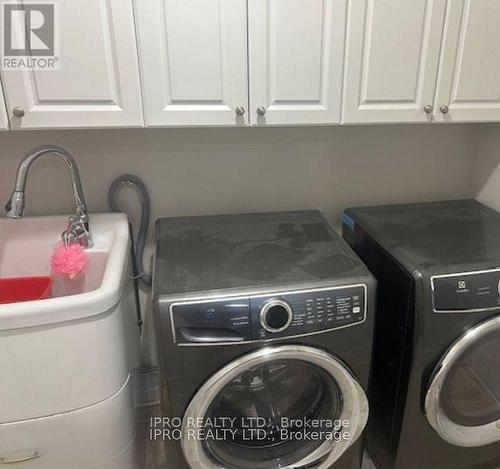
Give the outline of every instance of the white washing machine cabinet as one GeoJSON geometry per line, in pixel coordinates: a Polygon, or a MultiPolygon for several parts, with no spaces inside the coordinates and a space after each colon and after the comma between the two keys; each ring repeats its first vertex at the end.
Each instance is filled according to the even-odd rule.
{"type": "Polygon", "coordinates": [[[361,437],[368,415],[368,404],[365,393],[369,374],[373,325],[374,279],[318,211],[293,212],[165,219],[157,222],[154,293],[155,303],[155,324],[161,362],[163,415],[173,423],[178,419],[182,422],[180,439],[165,437],[168,469],[273,469],[278,468],[355,469],[360,467],[362,454],[361,437]]]}

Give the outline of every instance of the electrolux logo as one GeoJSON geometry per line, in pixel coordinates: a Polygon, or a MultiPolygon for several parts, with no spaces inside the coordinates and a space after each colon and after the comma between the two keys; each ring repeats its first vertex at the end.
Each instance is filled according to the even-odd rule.
{"type": "Polygon", "coordinates": [[[59,5],[55,2],[26,2],[22,4],[15,2],[2,2],[2,22],[3,26],[2,43],[2,69],[7,70],[59,70],[59,5]]]}

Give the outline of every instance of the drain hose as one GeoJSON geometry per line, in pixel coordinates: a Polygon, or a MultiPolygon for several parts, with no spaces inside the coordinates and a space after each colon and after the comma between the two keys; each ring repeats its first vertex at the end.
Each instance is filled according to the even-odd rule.
{"type": "Polygon", "coordinates": [[[145,271],[143,258],[147,239],[148,228],[150,216],[150,201],[149,194],[145,185],[141,179],[134,175],[122,175],[113,181],[108,192],[108,202],[110,207],[113,212],[121,212],[117,205],[116,194],[122,185],[126,185],[134,187],[140,197],[141,207],[141,219],[137,239],[134,246],[134,260],[136,271],[134,274],[141,282],[147,286],[151,286],[152,282],[152,278],[151,274],[145,271]]]}

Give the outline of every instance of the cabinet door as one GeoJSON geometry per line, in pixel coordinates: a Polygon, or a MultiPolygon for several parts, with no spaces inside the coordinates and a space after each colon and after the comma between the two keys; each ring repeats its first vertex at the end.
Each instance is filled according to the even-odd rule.
{"type": "Polygon", "coordinates": [[[247,37],[246,0],[136,0],[137,19],[146,116],[146,125],[154,126],[246,125],[248,96],[247,79],[247,37]]]}
{"type": "Polygon", "coordinates": [[[343,123],[402,122],[426,122],[432,120],[432,109],[446,3],[445,0],[417,0],[407,1],[385,0],[351,0],[348,15],[348,24],[344,94],[343,123]]]}
{"type": "Polygon", "coordinates": [[[435,118],[436,122],[465,121],[500,121],[500,2],[496,0],[454,0],[449,2],[445,25],[441,60],[435,104],[435,118]]]}
{"type": "Polygon", "coordinates": [[[77,0],[66,0],[57,2],[60,20],[54,24],[59,33],[60,52],[58,70],[44,71],[4,71],[3,76],[8,108],[20,108],[25,111],[23,118],[11,116],[11,128],[128,127],[137,127],[143,124],[138,61],[136,47],[132,0],[95,0],[82,3],[77,0]]]}
{"type": "Polygon", "coordinates": [[[8,121],[6,111],[6,109],[2,87],[2,83],[0,81],[0,130],[7,130],[8,128],[8,121]]]}
{"type": "Polygon", "coordinates": [[[250,117],[252,125],[277,124],[337,124],[340,120],[340,111],[343,65],[343,54],[345,43],[345,22],[346,0],[249,0],[249,51],[250,83],[250,117]]]}

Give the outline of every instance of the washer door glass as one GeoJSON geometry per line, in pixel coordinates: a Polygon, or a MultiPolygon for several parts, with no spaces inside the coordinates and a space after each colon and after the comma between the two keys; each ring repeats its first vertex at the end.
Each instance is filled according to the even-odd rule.
{"type": "Polygon", "coordinates": [[[184,438],[182,444],[185,457],[192,468],[271,469],[285,467],[330,467],[359,436],[366,424],[368,409],[366,397],[360,385],[342,363],[329,354],[313,348],[300,346],[280,346],[260,350],[242,357],[226,366],[203,385],[188,407],[183,420],[183,434],[187,435],[191,425],[196,421],[202,431],[198,433],[199,438],[184,438]]]}
{"type": "MultiPolygon", "coordinates": [[[[276,461],[285,466],[294,463],[313,452],[325,441],[325,437],[307,441],[288,437],[294,432],[301,432],[305,422],[335,420],[339,417],[343,403],[338,385],[325,371],[316,365],[296,360],[284,360],[256,366],[244,371],[226,385],[214,400],[207,413],[208,421],[221,421],[221,418],[231,418],[233,432],[225,439],[217,439],[205,441],[208,452],[223,466],[247,468],[252,469],[258,467],[276,467],[276,461]]],[[[316,428],[328,434],[328,428],[316,428]]]]}
{"type": "Polygon", "coordinates": [[[455,445],[464,446],[480,446],[500,440],[500,374],[498,366],[500,362],[500,317],[487,321],[472,329],[451,347],[435,372],[426,399],[427,416],[431,424],[443,438],[455,445]]]}
{"type": "Polygon", "coordinates": [[[500,362],[500,332],[493,332],[488,335],[463,352],[452,366],[444,382],[441,397],[441,406],[448,416],[456,423],[466,426],[475,426],[484,425],[500,419],[500,371],[498,366],[500,362]]]}

